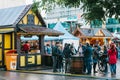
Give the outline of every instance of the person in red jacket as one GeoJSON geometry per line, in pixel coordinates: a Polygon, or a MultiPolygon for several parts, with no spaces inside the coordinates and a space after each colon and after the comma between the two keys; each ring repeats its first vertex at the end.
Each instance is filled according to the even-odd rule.
{"type": "Polygon", "coordinates": [[[30,45],[27,40],[23,46],[23,51],[26,53],[28,53],[30,49],[30,45]]]}
{"type": "Polygon", "coordinates": [[[110,45],[110,49],[108,50],[108,54],[109,62],[108,60],[110,67],[111,75],[115,75],[116,73],[116,69],[117,57],[117,52],[116,47],[114,43],[111,43],[110,45]]]}

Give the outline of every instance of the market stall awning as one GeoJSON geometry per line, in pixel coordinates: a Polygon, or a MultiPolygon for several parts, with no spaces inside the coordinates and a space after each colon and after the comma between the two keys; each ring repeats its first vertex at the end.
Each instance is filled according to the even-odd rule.
{"type": "Polygon", "coordinates": [[[59,31],[47,28],[43,27],[38,27],[32,26],[34,27],[29,26],[31,27],[19,27],[20,31],[16,33],[18,34],[23,35],[29,35],[27,34],[36,35],[42,35],[55,36],[63,35],[65,33],[63,33],[59,31]]]}

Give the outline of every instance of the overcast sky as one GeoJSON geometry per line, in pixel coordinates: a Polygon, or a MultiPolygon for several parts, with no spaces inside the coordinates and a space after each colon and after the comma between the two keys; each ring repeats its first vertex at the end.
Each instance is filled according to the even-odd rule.
{"type": "MultiPolygon", "coordinates": [[[[26,0],[27,5],[28,4],[32,4],[33,2],[33,0],[26,0]]],[[[46,15],[45,16],[45,12],[44,9],[41,13],[41,14],[44,18],[46,15]]],[[[35,1],[39,1],[41,0],[37,0],[35,1]]]]}
{"type": "Polygon", "coordinates": [[[28,4],[32,4],[33,0],[26,0],[27,5],[28,4]]]}
{"type": "MultiPolygon", "coordinates": [[[[34,0],[26,0],[26,3],[31,4],[33,1],[34,0]]],[[[35,0],[38,1],[42,1],[40,0],[35,0]]]]}

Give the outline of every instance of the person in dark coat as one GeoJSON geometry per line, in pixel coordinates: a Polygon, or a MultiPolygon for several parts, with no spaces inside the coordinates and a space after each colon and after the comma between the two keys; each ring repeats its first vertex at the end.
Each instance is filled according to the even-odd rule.
{"type": "Polygon", "coordinates": [[[97,62],[98,64],[99,56],[99,47],[95,45],[93,51],[93,72],[96,73],[97,73],[96,68],[97,62]]]}
{"type": "Polygon", "coordinates": [[[74,53],[72,51],[73,47],[69,44],[66,43],[65,48],[64,46],[63,52],[65,59],[65,72],[70,72],[71,61],[71,57],[74,53]]]}
{"type": "Polygon", "coordinates": [[[63,57],[64,57],[62,49],[62,45],[60,44],[58,48],[57,54],[58,53],[59,54],[58,57],[58,62],[57,60],[58,64],[58,68],[59,72],[62,72],[63,70],[63,57]]]}
{"type": "Polygon", "coordinates": [[[87,70],[87,74],[91,74],[92,67],[92,63],[91,65],[92,61],[93,50],[89,43],[86,43],[86,49],[84,53],[84,63],[86,68],[85,73],[87,70]]]}
{"type": "Polygon", "coordinates": [[[104,60],[105,68],[104,72],[107,73],[108,71],[108,64],[107,66],[108,61],[108,57],[107,53],[108,55],[108,50],[106,46],[104,44],[104,48],[103,53],[105,59],[104,60]]]}
{"type": "Polygon", "coordinates": [[[52,52],[53,64],[53,72],[58,72],[57,69],[57,67],[60,68],[60,62],[59,59],[61,55],[62,57],[62,52],[59,47],[60,45],[59,44],[61,43],[57,42],[56,42],[55,46],[52,46],[52,52]],[[57,64],[58,64],[58,65],[57,66],[57,64]]]}

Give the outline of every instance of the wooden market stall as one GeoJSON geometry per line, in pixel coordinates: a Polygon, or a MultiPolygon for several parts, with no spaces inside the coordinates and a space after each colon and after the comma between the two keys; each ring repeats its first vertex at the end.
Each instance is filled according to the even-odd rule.
{"type": "Polygon", "coordinates": [[[80,38],[80,43],[84,43],[83,44],[87,42],[93,45],[97,43],[99,43],[99,45],[109,44],[111,42],[111,38],[113,37],[111,33],[107,30],[102,28],[78,28],[78,27],[74,30],[73,35],[80,38]]]}
{"type": "Polygon", "coordinates": [[[0,9],[0,19],[1,17],[0,24],[0,67],[4,67],[6,65],[7,59],[5,61],[5,53],[9,51],[10,50],[16,50],[18,55],[17,56],[17,69],[25,68],[34,66],[38,66],[42,65],[42,55],[44,55],[44,37],[45,35],[52,36],[57,36],[62,35],[64,34],[58,31],[46,28],[46,25],[38,10],[35,12],[32,11],[32,5],[24,5],[22,6],[13,7],[2,9],[0,9]],[[38,36],[38,43],[40,52],[39,53],[25,54],[21,51],[21,36],[29,37],[33,36],[34,35],[38,36]]]}

